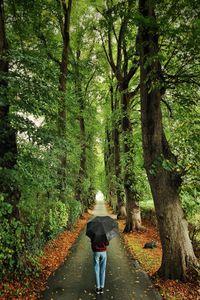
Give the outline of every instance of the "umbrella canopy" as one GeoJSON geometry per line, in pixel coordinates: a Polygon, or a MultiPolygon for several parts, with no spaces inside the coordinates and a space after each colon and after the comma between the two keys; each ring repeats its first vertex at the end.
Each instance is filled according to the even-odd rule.
{"type": "Polygon", "coordinates": [[[118,234],[118,226],[117,222],[110,217],[108,216],[98,216],[96,217],[87,223],[86,234],[92,241],[93,242],[107,242],[109,241],[118,234]]]}

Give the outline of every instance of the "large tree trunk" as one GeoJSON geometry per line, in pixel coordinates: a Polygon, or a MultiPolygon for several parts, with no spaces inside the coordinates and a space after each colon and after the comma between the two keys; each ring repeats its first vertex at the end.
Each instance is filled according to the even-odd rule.
{"type": "Polygon", "coordinates": [[[116,193],[115,188],[113,181],[113,176],[114,172],[113,168],[114,164],[113,158],[113,154],[112,139],[111,132],[108,125],[106,126],[105,143],[104,157],[106,176],[107,181],[108,197],[109,203],[112,207],[113,205],[113,198],[116,193]]]}
{"type": "Polygon", "coordinates": [[[88,205],[86,197],[85,199],[83,198],[87,196],[86,195],[86,193],[84,196],[84,180],[86,176],[86,138],[85,127],[84,112],[85,106],[83,97],[81,89],[81,84],[79,71],[77,68],[76,73],[76,79],[75,83],[76,87],[75,88],[76,90],[77,100],[79,104],[79,118],[80,138],[80,151],[81,149],[80,155],[80,159],[79,172],[75,190],[76,190],[75,195],[76,193],[76,199],[86,205],[86,208],[88,205]]]}
{"type": "MultiPolygon", "coordinates": [[[[65,145],[66,143],[66,92],[67,72],[69,52],[70,32],[69,34],[70,26],[70,18],[71,12],[72,0],[68,0],[68,6],[65,0],[62,0],[63,18],[64,19],[61,30],[62,30],[63,45],[62,56],[60,67],[59,86],[59,90],[61,93],[59,104],[58,115],[58,132],[59,136],[64,142],[65,145]]],[[[62,199],[63,195],[66,189],[66,174],[67,164],[66,151],[66,147],[63,147],[62,152],[59,157],[60,161],[60,166],[58,171],[60,183],[60,193],[62,199]]]]}
{"type": "Polygon", "coordinates": [[[189,267],[196,263],[196,258],[194,254],[191,242],[189,238],[187,223],[184,218],[179,197],[179,188],[182,180],[173,167],[176,163],[176,158],[171,152],[164,133],[162,122],[162,116],[160,103],[161,101],[161,85],[159,85],[159,76],[161,69],[158,59],[158,31],[155,14],[153,8],[148,0],[139,0],[139,9],[142,15],[146,18],[151,18],[151,22],[147,22],[141,23],[139,31],[139,42],[141,77],[141,111],[144,160],[146,170],[153,196],[158,223],[163,252],[161,267],[157,273],[166,278],[184,280],[186,277],[189,267]],[[164,162],[169,162],[172,169],[164,168],[164,162]]]}
{"type": "Polygon", "coordinates": [[[79,118],[80,136],[80,148],[81,146],[80,161],[78,177],[76,185],[76,198],[77,200],[86,204],[86,203],[84,200],[83,186],[85,177],[86,175],[86,148],[85,129],[85,122],[84,118],[82,114],[84,112],[81,112],[79,118]]]}
{"type": "Polygon", "coordinates": [[[125,203],[123,195],[122,182],[122,174],[121,170],[120,149],[119,132],[118,128],[114,128],[113,131],[114,152],[114,166],[115,174],[116,188],[117,204],[117,208],[119,214],[120,210],[120,209],[125,203]]]}
{"type": "Polygon", "coordinates": [[[138,196],[135,185],[136,184],[135,180],[135,176],[133,168],[134,164],[134,149],[132,131],[132,126],[130,118],[129,105],[129,99],[127,91],[128,91],[128,85],[124,81],[120,87],[121,97],[122,121],[123,148],[125,164],[124,162],[124,187],[126,198],[126,209],[127,213],[126,224],[123,232],[128,232],[140,229],[141,225],[141,218],[135,218],[136,214],[134,212],[137,208],[137,217],[140,213],[138,202],[138,196]]]}
{"type": "MultiPolygon", "coordinates": [[[[6,79],[0,79],[1,98],[0,111],[0,166],[1,170],[0,179],[0,193],[4,193],[4,196],[7,202],[9,202],[12,206],[12,212],[11,217],[19,218],[19,214],[18,205],[20,197],[20,193],[18,188],[14,182],[10,182],[6,170],[13,169],[17,162],[17,152],[16,131],[12,127],[9,116],[9,111],[10,107],[7,95],[7,83],[6,79]]],[[[6,38],[5,27],[3,9],[3,0],[0,0],[0,74],[6,77],[8,73],[9,67],[8,61],[6,57],[8,48],[8,46],[6,38]]]]}
{"type": "Polygon", "coordinates": [[[122,178],[120,152],[120,142],[119,123],[119,119],[117,115],[118,107],[118,100],[116,96],[114,96],[113,86],[111,86],[110,89],[111,101],[112,121],[112,137],[113,147],[114,165],[115,183],[115,187],[117,199],[117,213],[119,218],[121,215],[121,207],[125,205],[125,201],[124,201],[122,185],[123,185],[122,178]]]}

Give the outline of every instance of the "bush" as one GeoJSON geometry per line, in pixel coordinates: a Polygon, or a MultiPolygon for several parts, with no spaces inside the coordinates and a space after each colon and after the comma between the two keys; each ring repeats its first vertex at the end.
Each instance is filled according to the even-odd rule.
{"type": "Polygon", "coordinates": [[[190,238],[192,242],[193,246],[195,252],[198,257],[200,256],[200,226],[199,219],[200,215],[197,213],[193,215],[189,220],[188,226],[190,238]]]}
{"type": "Polygon", "coordinates": [[[24,225],[24,234],[26,238],[26,249],[31,253],[33,253],[37,255],[40,254],[42,248],[46,240],[44,233],[45,223],[46,222],[45,217],[46,212],[45,203],[45,199],[43,199],[37,196],[35,196],[31,194],[26,194],[21,197],[19,206],[20,212],[20,219],[21,221],[24,225]]]}
{"type": "Polygon", "coordinates": [[[0,196],[0,280],[5,276],[13,276],[17,275],[18,279],[22,275],[28,275],[33,272],[36,274],[39,269],[37,260],[35,255],[26,251],[27,244],[31,242],[31,236],[28,232],[27,227],[20,221],[15,219],[10,216],[12,212],[12,207],[9,203],[5,202],[3,196],[0,196]]]}
{"type": "Polygon", "coordinates": [[[75,200],[68,200],[64,203],[54,197],[46,199],[43,194],[38,197],[34,197],[31,195],[22,196],[19,207],[20,211],[20,220],[11,219],[12,205],[4,201],[4,197],[0,195],[0,279],[4,279],[4,276],[11,277],[17,276],[18,278],[32,274],[37,275],[39,271],[38,256],[41,254],[43,246],[47,240],[54,237],[66,228],[71,229],[74,225],[79,217],[84,212],[84,206],[79,202],[75,200]]]}
{"type": "Polygon", "coordinates": [[[82,214],[84,210],[84,206],[78,201],[74,200],[70,199],[72,200],[67,200],[67,204],[69,209],[69,214],[68,225],[68,229],[71,229],[75,224],[81,214],[82,214]]]}
{"type": "Polygon", "coordinates": [[[52,238],[54,237],[65,228],[66,228],[68,223],[69,217],[69,206],[59,200],[56,200],[52,202],[49,208],[49,212],[48,212],[46,220],[46,224],[45,228],[48,238],[52,238]]]}

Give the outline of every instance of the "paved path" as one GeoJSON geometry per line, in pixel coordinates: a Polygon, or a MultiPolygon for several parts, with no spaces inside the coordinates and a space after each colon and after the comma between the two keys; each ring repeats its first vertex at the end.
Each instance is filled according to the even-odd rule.
{"type": "MultiPolygon", "coordinates": [[[[89,239],[85,234],[85,230],[84,229],[73,247],[70,255],[63,264],[49,279],[47,284],[48,286],[41,299],[46,300],[82,300],[99,299],[103,300],[107,299],[122,300],[137,300],[141,299],[148,300],[160,300],[162,299],[158,292],[154,289],[148,276],[141,270],[136,261],[135,261],[129,257],[121,241],[119,236],[115,237],[110,243],[108,250],[108,257],[106,277],[105,291],[104,295],[96,295],[94,292],[94,276],[92,262],[92,252],[89,239]]],[[[103,201],[98,201],[93,215],[108,215],[103,201]]]]}

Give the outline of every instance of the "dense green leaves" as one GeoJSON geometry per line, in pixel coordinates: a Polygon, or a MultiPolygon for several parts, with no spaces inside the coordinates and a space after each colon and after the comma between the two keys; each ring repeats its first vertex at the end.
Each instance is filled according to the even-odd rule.
{"type": "MultiPolygon", "coordinates": [[[[18,206],[19,212],[19,221],[12,217],[12,202],[8,203],[3,194],[1,204],[1,230],[0,234],[1,248],[1,273],[3,277],[7,273],[15,275],[13,269],[25,275],[25,270],[34,270],[37,263],[35,256],[39,254],[45,242],[66,228],[72,228],[86,207],[75,200],[75,188],[79,170],[79,162],[81,150],[79,124],[79,100],[76,96],[74,81],[75,77],[73,55],[81,46],[83,58],[80,65],[81,77],[83,81],[84,99],[86,108],[83,114],[85,119],[87,150],[87,175],[84,181],[83,192],[87,205],[94,201],[95,177],[89,174],[90,170],[94,170],[96,157],[92,149],[95,144],[96,121],[95,123],[96,105],[89,80],[93,71],[94,64],[87,49],[83,49],[84,42],[80,43],[75,43],[81,33],[74,33],[71,38],[72,49],[69,68],[68,87],[65,95],[58,90],[62,49],[62,28],[60,27],[62,18],[62,9],[56,1],[32,1],[32,6],[25,1],[15,1],[9,2],[5,1],[5,11],[6,33],[9,44],[7,55],[9,66],[9,72],[1,74],[1,78],[8,82],[7,86],[1,86],[1,103],[10,107],[9,121],[17,134],[17,164],[12,168],[0,168],[1,181],[12,190],[17,187],[20,192],[20,198],[18,206]],[[67,182],[64,199],[59,200],[59,184],[60,180],[58,170],[59,160],[64,152],[67,157],[67,182]],[[58,136],[58,112],[61,98],[64,100],[67,112],[67,117],[65,139],[58,136]]],[[[0,159],[4,162],[13,153],[8,151],[0,159]]],[[[2,137],[8,134],[4,127],[1,123],[2,137]]],[[[78,26],[77,21],[74,21],[74,25],[78,26]]]]}
{"type": "Polygon", "coordinates": [[[150,90],[161,86],[163,94],[162,102],[163,122],[167,137],[178,160],[177,165],[162,157],[152,163],[152,174],[156,173],[159,167],[169,171],[175,170],[182,178],[181,194],[183,207],[189,219],[195,223],[198,215],[200,186],[199,185],[199,124],[200,40],[199,4],[197,0],[182,0],[175,3],[168,1],[155,1],[157,22],[150,18],[144,18],[139,14],[136,2],[126,1],[74,1],[71,15],[70,46],[66,90],[61,92],[59,88],[60,64],[62,59],[63,41],[63,11],[59,1],[46,1],[4,0],[6,36],[8,41],[8,51],[0,55],[9,62],[8,72],[0,71],[0,107],[9,106],[9,117],[0,121],[1,138],[8,137],[10,131],[15,132],[17,139],[17,154],[9,150],[0,157],[0,181],[2,186],[6,185],[8,189],[1,188],[0,212],[1,216],[0,225],[0,271],[3,277],[7,271],[19,270],[23,273],[27,270],[31,271],[33,264],[37,265],[35,257],[41,250],[46,241],[66,228],[71,228],[82,213],[93,202],[96,190],[100,188],[113,202],[116,207],[116,189],[125,200],[123,174],[126,164],[129,174],[134,173],[136,177],[129,183],[143,206],[152,201],[151,193],[144,169],[140,119],[139,92],[139,67],[135,72],[126,91],[129,96],[129,112],[133,132],[126,137],[122,130],[120,121],[124,116],[119,106],[120,97],[119,86],[133,66],[138,66],[138,55],[139,45],[137,29],[141,23],[145,26],[158,27],[160,36],[159,45],[159,54],[147,59],[146,64],[150,65],[158,59],[161,63],[160,79],[151,86],[150,90]],[[114,172],[113,155],[108,155],[108,151],[113,151],[113,140],[114,129],[119,130],[120,165],[121,173],[118,178],[114,172]],[[59,161],[64,154],[66,158],[66,187],[62,201],[59,197],[60,175],[58,171],[59,161]],[[66,124],[63,137],[58,134],[58,113],[61,101],[66,111],[66,124]],[[19,219],[12,217],[12,201],[8,201],[8,192],[16,191],[19,198],[19,219]],[[123,142],[133,150],[128,158],[123,151],[123,142]],[[16,164],[9,168],[4,166],[5,161],[12,161],[16,154],[16,164]],[[109,54],[109,31],[111,32],[110,45],[113,51],[113,63],[109,54]],[[115,108],[111,107],[111,87],[112,85],[115,108]],[[77,190],[81,192],[80,201],[76,201],[77,190]],[[111,140],[104,145],[107,132],[111,140]],[[105,170],[105,161],[111,167],[105,170]],[[84,131],[81,127],[80,119],[84,124],[84,131]],[[134,143],[134,149],[129,145],[134,143]]]}

